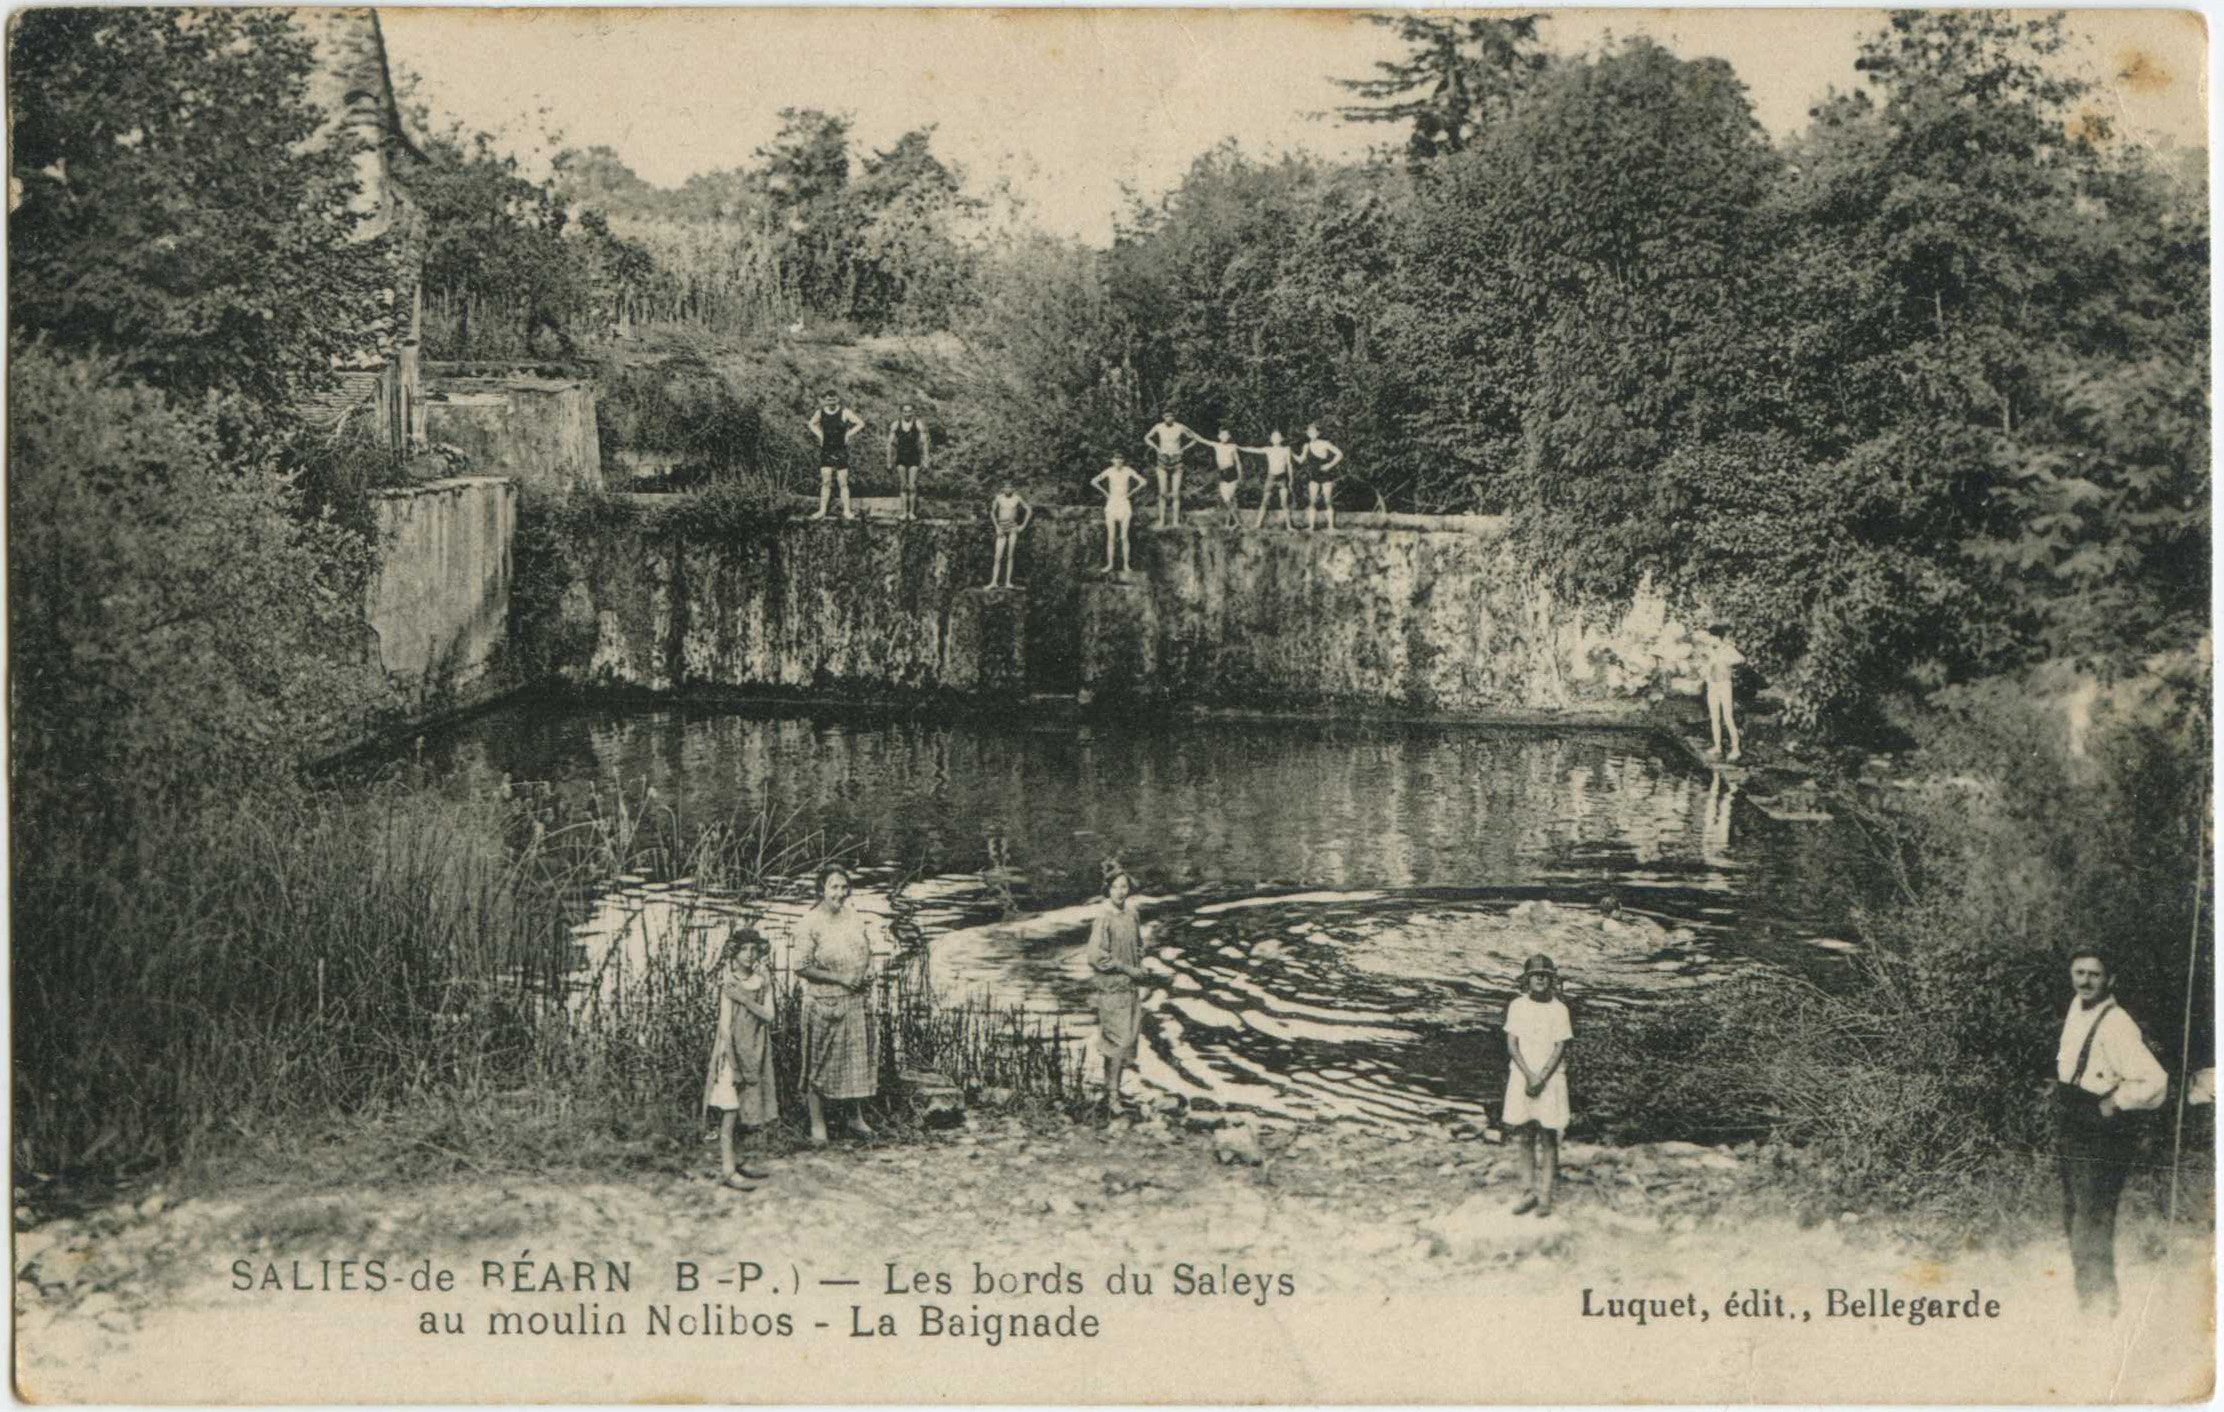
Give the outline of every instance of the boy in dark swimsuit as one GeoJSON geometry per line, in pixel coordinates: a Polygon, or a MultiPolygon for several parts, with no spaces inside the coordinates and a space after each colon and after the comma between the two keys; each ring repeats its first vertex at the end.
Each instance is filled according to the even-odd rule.
{"type": "Polygon", "coordinates": [[[1308,504],[1307,531],[1315,529],[1316,513],[1325,505],[1328,531],[1335,531],[1334,498],[1337,469],[1346,459],[1343,451],[1323,437],[1319,425],[1307,426],[1306,439],[1297,459],[1308,463],[1308,504]]]}
{"type": "Polygon", "coordinates": [[[900,499],[900,519],[907,521],[918,519],[918,479],[921,471],[927,468],[931,454],[931,436],[925,423],[916,417],[913,404],[907,402],[901,406],[901,417],[889,426],[887,440],[888,461],[896,469],[900,499]]]}
{"type": "Polygon", "coordinates": [[[825,394],[820,407],[807,422],[820,448],[819,456],[821,481],[819,509],[812,519],[823,520],[828,516],[832,492],[838,478],[843,519],[852,519],[848,443],[855,433],[865,429],[866,423],[857,413],[843,405],[837,392],[830,390],[825,394]]]}

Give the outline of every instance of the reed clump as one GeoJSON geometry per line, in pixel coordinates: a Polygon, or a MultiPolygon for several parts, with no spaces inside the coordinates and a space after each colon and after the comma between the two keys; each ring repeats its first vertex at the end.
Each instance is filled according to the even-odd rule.
{"type": "MultiPolygon", "coordinates": [[[[356,1177],[534,1165],[600,1168],[667,1162],[701,1134],[701,1086],[714,1020],[710,972],[724,934],[805,902],[815,867],[846,852],[840,842],[767,817],[690,819],[648,791],[605,788],[586,798],[505,787],[458,790],[399,781],[271,791],[217,811],[138,819],[129,836],[19,836],[14,879],[15,1157],[20,1170],[40,1176],[121,1176],[270,1145],[338,1152],[356,1177]]],[[[907,1071],[932,1070],[960,1085],[1064,1102],[1081,1072],[1059,1027],[976,1001],[942,1005],[926,985],[921,938],[899,904],[900,955],[881,978],[876,1004],[885,1110],[900,1119],[907,1071]]],[[[800,991],[781,945],[775,1051],[785,1105],[798,1108],[800,991]]]]}

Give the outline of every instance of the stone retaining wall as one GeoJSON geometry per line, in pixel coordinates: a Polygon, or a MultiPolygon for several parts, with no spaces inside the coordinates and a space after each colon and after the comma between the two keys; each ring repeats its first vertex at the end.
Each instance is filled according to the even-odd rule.
{"type": "Polygon", "coordinates": [[[645,689],[783,689],[835,696],[1075,694],[1096,702],[1459,714],[1556,711],[1633,715],[1666,692],[1695,692],[1688,630],[1649,592],[1607,615],[1565,606],[1524,569],[1501,523],[1476,517],[1346,528],[1334,535],[1197,527],[1154,532],[1143,515],[1133,533],[1132,573],[1104,576],[1101,518],[1061,514],[1041,517],[1021,543],[1017,591],[984,590],[992,543],[985,522],[786,521],[729,540],[681,539],[618,516],[590,525],[569,517],[559,556],[568,585],[552,636],[555,673],[576,686],[645,689]]]}

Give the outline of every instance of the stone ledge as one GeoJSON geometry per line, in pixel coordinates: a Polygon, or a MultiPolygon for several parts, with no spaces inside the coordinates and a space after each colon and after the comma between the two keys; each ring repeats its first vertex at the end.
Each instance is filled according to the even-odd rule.
{"type": "MultiPolygon", "coordinates": [[[[1509,516],[1474,514],[1442,515],[1339,511],[1336,534],[1355,529],[1457,534],[1491,538],[1502,537],[1509,528],[1509,516]]],[[[1133,534],[1228,534],[1217,507],[1184,505],[1184,524],[1162,530],[1152,524],[1148,496],[1137,499],[1133,534]]],[[[895,497],[854,497],[851,504],[859,521],[897,524],[901,504],[895,497]]],[[[946,514],[947,502],[930,502],[915,524],[988,526],[985,503],[977,513],[946,514]]],[[[1057,522],[1102,521],[1101,507],[1057,505],[1035,507],[1035,519],[1057,522]]],[[[644,509],[666,507],[687,499],[689,492],[623,492],[614,492],[610,498],[644,509]]],[[[809,520],[816,510],[816,496],[793,495],[792,519],[809,520]]],[[[1291,532],[1273,523],[1255,530],[1246,522],[1237,532],[1245,534],[1307,533],[1301,527],[1291,532]]],[[[838,512],[829,521],[838,522],[838,512]]]]}

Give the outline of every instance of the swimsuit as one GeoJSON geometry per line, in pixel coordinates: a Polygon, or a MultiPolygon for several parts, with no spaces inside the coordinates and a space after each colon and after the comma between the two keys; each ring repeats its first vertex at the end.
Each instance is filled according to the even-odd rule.
{"type": "Polygon", "coordinates": [[[1020,503],[1016,498],[1008,507],[1001,496],[993,500],[993,511],[996,527],[1000,533],[1016,532],[1019,527],[1019,513],[1020,503]]]}
{"type": "Polygon", "coordinates": [[[1214,451],[1221,481],[1225,485],[1232,485],[1240,480],[1240,460],[1238,450],[1232,445],[1214,443],[1214,451]]]}
{"type": "Polygon", "coordinates": [[[1163,470],[1173,470],[1180,469],[1182,465],[1182,454],[1178,432],[1172,434],[1177,449],[1167,450],[1160,432],[1154,430],[1151,440],[1157,454],[1159,467],[1163,470]]]}
{"type": "Polygon", "coordinates": [[[1314,451],[1313,446],[1327,444],[1322,442],[1308,442],[1302,450],[1302,454],[1321,464],[1319,469],[1309,471],[1309,480],[1313,483],[1332,483],[1343,462],[1339,461],[1328,465],[1328,457],[1314,451]]]}
{"type": "Polygon", "coordinates": [[[1131,472],[1123,467],[1107,481],[1107,499],[1105,507],[1105,517],[1108,525],[1128,522],[1132,517],[1132,507],[1129,501],[1131,472]]]}
{"type": "Polygon", "coordinates": [[[1290,460],[1293,449],[1286,446],[1269,446],[1263,450],[1267,463],[1266,475],[1270,481],[1277,476],[1286,476],[1291,473],[1290,460]]]}
{"type": "Polygon", "coordinates": [[[850,431],[843,409],[830,413],[822,409],[812,419],[819,430],[822,440],[820,463],[822,468],[846,469],[848,465],[847,446],[850,431]]]}
{"type": "Polygon", "coordinates": [[[922,463],[923,441],[923,426],[915,421],[909,428],[898,422],[892,426],[895,451],[894,459],[899,468],[917,469],[922,463]]]}

